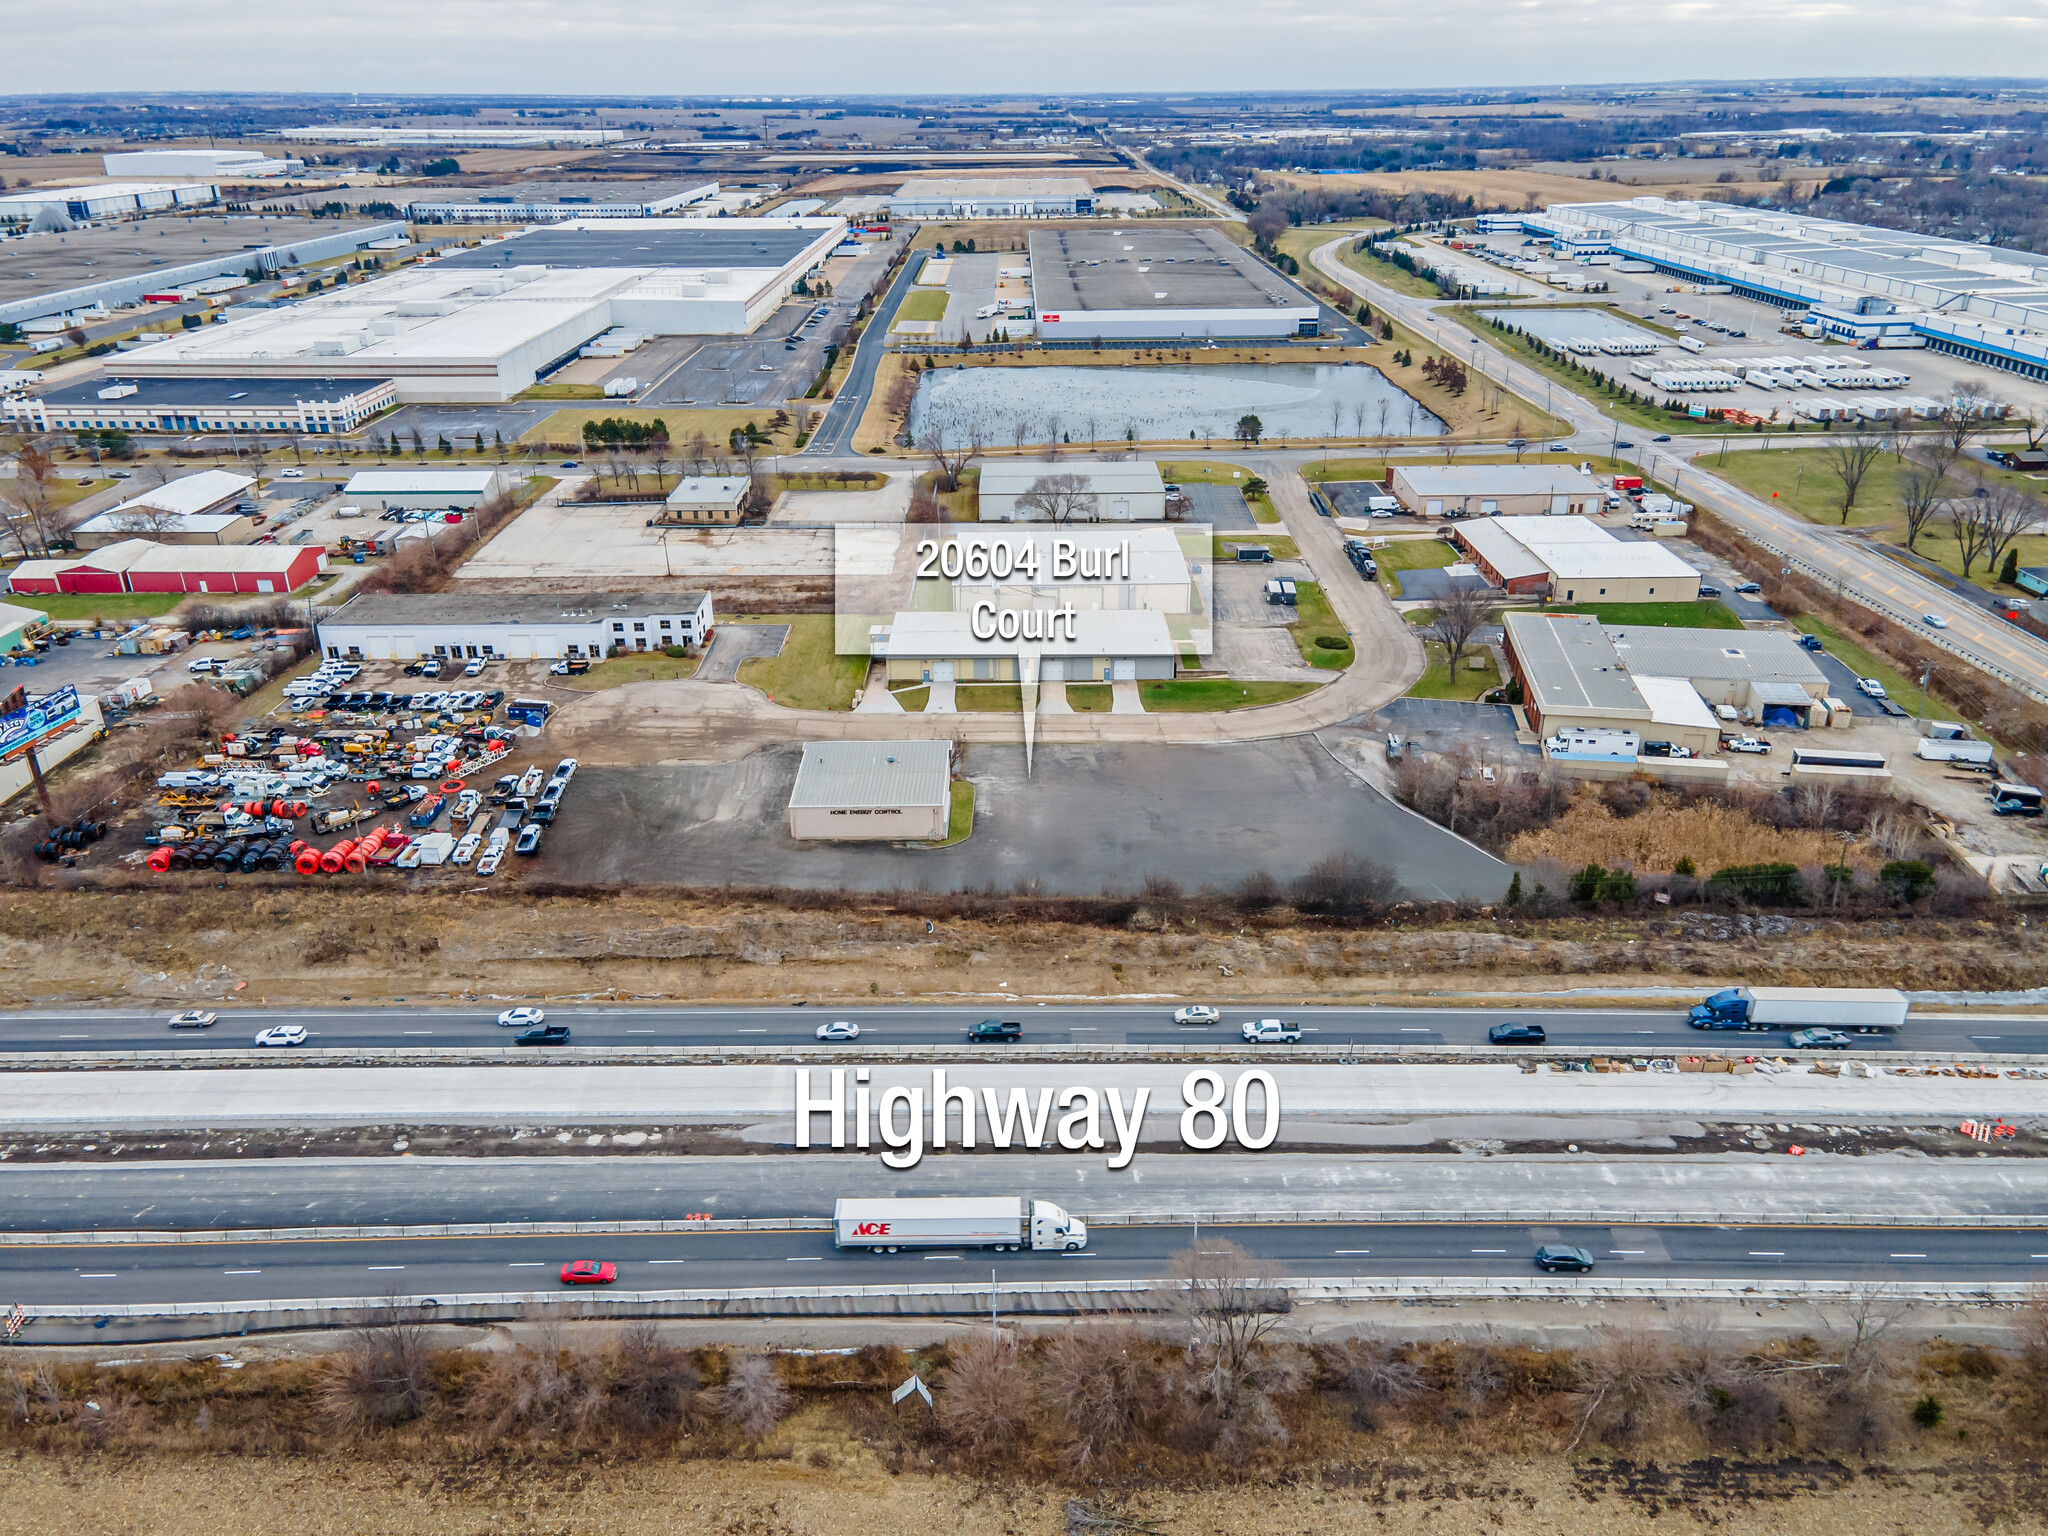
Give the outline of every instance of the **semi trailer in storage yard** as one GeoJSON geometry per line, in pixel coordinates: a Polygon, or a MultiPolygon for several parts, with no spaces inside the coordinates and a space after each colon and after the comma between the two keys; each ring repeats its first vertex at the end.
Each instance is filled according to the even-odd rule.
{"type": "Polygon", "coordinates": [[[1736,987],[1713,994],[1690,1010],[1689,1022],[1694,1028],[1745,1030],[1831,1028],[1857,1034],[1895,1030],[1906,1022],[1910,1003],[1904,993],[1890,989],[1804,988],[1760,988],[1736,987]]]}
{"type": "Polygon", "coordinates": [[[980,1247],[1004,1251],[1077,1251],[1087,1246],[1087,1225],[1052,1202],[1024,1197],[839,1199],[835,1208],[835,1247],[893,1253],[906,1249],[980,1247]]]}

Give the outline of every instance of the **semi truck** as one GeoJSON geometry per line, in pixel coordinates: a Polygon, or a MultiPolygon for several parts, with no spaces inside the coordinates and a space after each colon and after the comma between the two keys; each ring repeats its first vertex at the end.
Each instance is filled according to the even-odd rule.
{"type": "Polygon", "coordinates": [[[1077,1252],[1087,1246],[1087,1225],[1052,1202],[1019,1196],[840,1199],[835,1203],[834,1238],[836,1248],[893,1253],[908,1249],[979,1247],[1003,1251],[1077,1252]]]}
{"type": "Polygon", "coordinates": [[[1895,1030],[1905,1024],[1910,1004],[1904,993],[1891,989],[1830,988],[1763,988],[1735,987],[1713,994],[1690,1010],[1689,1022],[1693,1028],[1755,1031],[1823,1027],[1859,1033],[1895,1030]]]}

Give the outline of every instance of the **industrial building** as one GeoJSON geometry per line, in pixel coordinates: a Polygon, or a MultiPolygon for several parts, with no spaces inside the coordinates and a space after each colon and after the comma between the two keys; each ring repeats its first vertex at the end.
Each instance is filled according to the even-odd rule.
{"type": "Polygon", "coordinates": [[[354,597],[318,624],[318,643],[327,658],[409,660],[427,657],[522,660],[602,657],[612,650],[641,651],[704,643],[713,628],[712,600],[708,591],[638,594],[365,594],[354,597]]]}
{"type": "Polygon", "coordinates": [[[1656,272],[1688,282],[1726,284],[1732,291],[1797,314],[1820,311],[1811,328],[1886,347],[1921,346],[2037,380],[2048,380],[2048,256],[1932,235],[1815,218],[1788,209],[1754,208],[1644,196],[1621,202],[1552,205],[1542,213],[1518,216],[1521,229],[1563,239],[1601,238],[1612,255],[1649,264],[1656,272]]]}
{"type": "Polygon", "coordinates": [[[270,157],[254,150],[182,147],[178,148],[154,148],[106,153],[102,158],[107,176],[169,176],[215,178],[231,181],[265,179],[304,171],[303,161],[270,157]]]}
{"type": "Polygon", "coordinates": [[[48,615],[45,611],[11,604],[0,604],[0,656],[27,647],[27,631],[33,627],[40,627],[48,622],[48,615]]]}
{"type": "Polygon", "coordinates": [[[1192,340],[1208,338],[1275,338],[1318,335],[1320,310],[1312,298],[1213,229],[1142,224],[1129,229],[1050,229],[1031,233],[1029,243],[1033,310],[1042,340],[1192,340]]]}
{"type": "MultiPolygon", "coordinates": [[[[1093,526],[1073,526],[1052,530],[1040,525],[1028,532],[982,532],[966,526],[949,532],[944,543],[960,545],[962,575],[951,581],[951,608],[968,614],[984,603],[1003,609],[1147,610],[1176,616],[1213,611],[1204,593],[1209,563],[1200,555],[1191,563],[1174,528],[1154,526],[1122,531],[1093,526]]],[[[1192,542],[1207,545],[1199,534],[1192,542]]]]}
{"type": "Polygon", "coordinates": [[[8,242],[0,259],[0,321],[27,325],[36,320],[134,304],[150,293],[178,290],[211,279],[254,271],[263,274],[352,254],[388,242],[408,243],[407,225],[397,220],[350,225],[337,220],[267,216],[257,219],[208,216],[153,219],[140,226],[126,224],[38,235],[8,242]]]}
{"type": "Polygon", "coordinates": [[[349,504],[380,511],[399,509],[471,510],[494,497],[512,491],[523,478],[515,471],[504,469],[438,469],[408,468],[358,471],[343,487],[342,496],[349,504]]]}
{"type": "Polygon", "coordinates": [[[680,479],[665,499],[659,521],[666,524],[713,524],[736,525],[740,519],[751,480],[746,475],[734,476],[696,476],[680,479]]]}
{"type": "Polygon", "coordinates": [[[1058,636],[1051,640],[982,639],[975,636],[975,615],[966,611],[902,612],[871,634],[871,655],[883,662],[889,683],[1078,682],[1173,678],[1176,674],[1177,649],[1164,614],[1154,610],[1088,610],[1073,615],[1073,638],[1068,640],[1064,626],[1053,626],[1058,636]]]}
{"type": "Polygon", "coordinates": [[[1693,602],[1699,595],[1700,573],[1669,548],[1653,541],[1622,541],[1585,517],[1507,516],[1478,518],[1454,523],[1449,531],[1487,581],[1511,595],[1546,596],[1561,602],[1693,602]]]}
{"type": "Polygon", "coordinates": [[[362,147],[548,148],[567,146],[582,147],[624,143],[628,135],[617,129],[572,129],[511,127],[375,127],[359,124],[308,125],[279,132],[275,137],[294,142],[331,143],[362,147]]]}
{"type": "Polygon", "coordinates": [[[547,222],[581,218],[651,218],[673,213],[716,196],[721,188],[717,181],[696,184],[668,184],[651,187],[632,186],[633,197],[596,193],[588,182],[557,186],[522,185],[517,193],[478,192],[469,198],[413,201],[407,205],[407,217],[416,224],[481,223],[501,224],[547,222]]]}
{"type": "Polygon", "coordinates": [[[299,379],[116,376],[42,388],[41,392],[0,398],[0,418],[25,423],[40,432],[114,428],[131,431],[283,431],[314,435],[348,433],[396,400],[396,389],[388,378],[334,377],[299,379]]]}
{"type": "Polygon", "coordinates": [[[892,219],[937,219],[1048,218],[1092,215],[1097,207],[1092,188],[1085,179],[1074,177],[1046,178],[917,178],[906,182],[887,200],[892,219]]]}
{"type": "Polygon", "coordinates": [[[319,545],[232,545],[221,547],[164,544],[143,538],[128,538],[77,556],[22,562],[7,578],[13,592],[46,594],[191,593],[288,594],[316,579],[328,566],[326,550],[319,545]]]}
{"type": "Polygon", "coordinates": [[[1416,515],[1459,517],[1544,514],[1562,515],[1598,513],[1604,505],[1608,490],[1588,474],[1561,466],[1504,464],[1476,466],[1395,466],[1389,477],[1391,491],[1407,511],[1416,515]]]}
{"type": "Polygon", "coordinates": [[[29,189],[0,195],[0,224],[27,224],[47,211],[74,222],[136,217],[144,214],[207,205],[218,201],[218,191],[213,185],[123,182],[84,186],[29,189]]]}
{"type": "Polygon", "coordinates": [[[1079,477],[1087,482],[1085,493],[1089,500],[1076,509],[1073,521],[1162,521],[1165,516],[1165,484],[1156,463],[1148,461],[1060,464],[1018,461],[987,461],[982,465],[978,493],[978,516],[982,522],[1045,520],[1046,512],[1017,505],[1040,479],[1054,475],[1079,477]]]}
{"type": "Polygon", "coordinates": [[[788,809],[790,835],[799,840],[891,840],[940,841],[947,837],[951,794],[951,744],[944,741],[840,741],[805,743],[788,809]]]}
{"type": "Polygon", "coordinates": [[[82,550],[142,537],[163,543],[223,545],[245,543],[256,536],[257,526],[242,500],[257,482],[251,477],[220,470],[207,470],[171,481],[133,497],[74,526],[69,533],[82,550]]]}
{"type": "Polygon", "coordinates": [[[399,401],[507,400],[594,338],[617,326],[655,335],[746,334],[777,308],[800,277],[831,255],[846,227],[841,219],[734,219],[711,220],[633,219],[576,220],[535,229],[298,303],[174,336],[150,351],[151,371],[172,376],[315,377],[333,373],[342,358],[348,370],[392,378],[399,401]]]}
{"type": "Polygon", "coordinates": [[[1520,683],[1531,726],[1543,737],[1575,732],[1626,731],[1704,753],[1717,747],[1721,724],[1714,707],[1725,706],[1747,720],[1799,729],[1829,725],[1828,681],[1792,636],[1786,633],[1602,625],[1592,616],[1511,611],[1503,617],[1503,647],[1511,675],[1520,683]]]}

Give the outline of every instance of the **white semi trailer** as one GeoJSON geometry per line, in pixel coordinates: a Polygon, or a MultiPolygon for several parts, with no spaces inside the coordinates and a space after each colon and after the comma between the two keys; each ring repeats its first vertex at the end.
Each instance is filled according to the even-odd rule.
{"type": "Polygon", "coordinates": [[[907,1249],[977,1247],[1006,1251],[1022,1250],[1068,1252],[1084,1249],[1089,1235],[1085,1223],[1052,1202],[1024,1197],[919,1197],[913,1198],[841,1199],[835,1205],[835,1247],[893,1253],[907,1249]]]}

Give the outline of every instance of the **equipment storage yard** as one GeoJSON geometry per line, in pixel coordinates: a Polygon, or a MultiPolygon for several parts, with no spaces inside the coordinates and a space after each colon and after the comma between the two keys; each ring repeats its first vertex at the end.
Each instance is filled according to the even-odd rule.
{"type": "Polygon", "coordinates": [[[647,525],[660,507],[643,503],[589,504],[569,501],[557,493],[525,510],[460,568],[456,576],[465,583],[488,581],[518,584],[525,591],[558,583],[567,589],[684,577],[696,580],[720,576],[829,578],[833,570],[833,539],[831,529],[774,529],[652,528],[647,525]]]}

